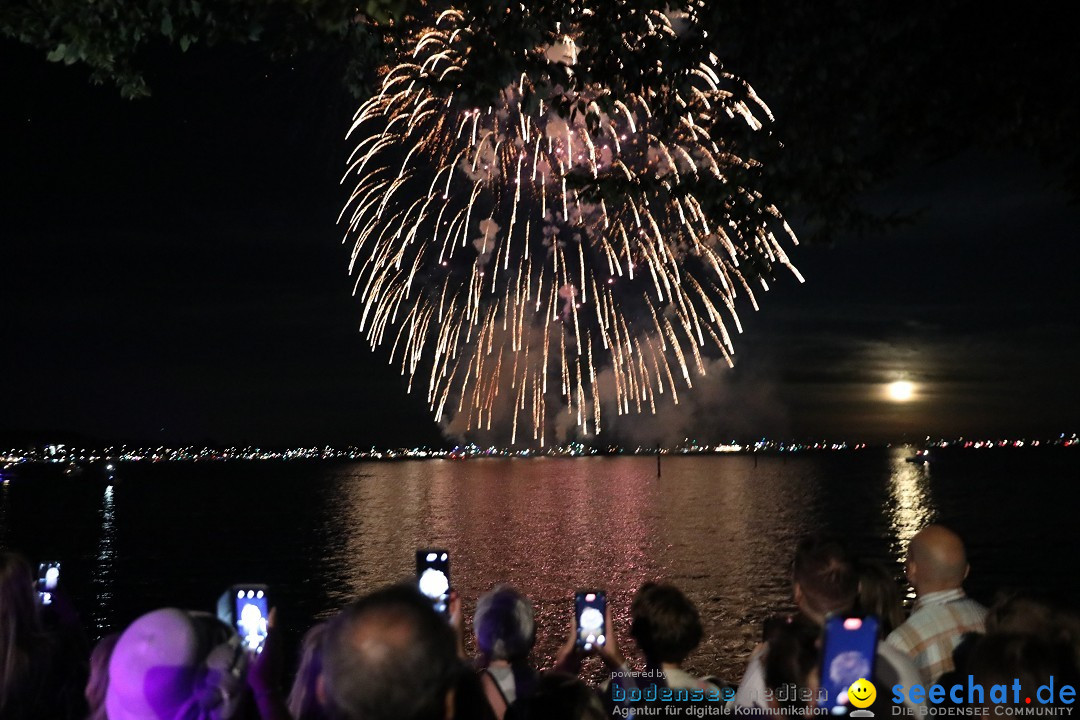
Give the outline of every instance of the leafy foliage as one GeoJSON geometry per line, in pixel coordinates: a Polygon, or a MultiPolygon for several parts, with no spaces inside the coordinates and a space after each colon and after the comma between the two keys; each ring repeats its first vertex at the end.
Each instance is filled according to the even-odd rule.
{"type": "MultiPolygon", "coordinates": [[[[455,4],[463,8],[476,31],[470,42],[468,71],[454,79],[456,98],[480,106],[524,72],[541,79],[530,102],[552,102],[563,88],[598,82],[618,94],[650,88],[659,93],[710,49],[717,53],[726,67],[758,88],[778,117],[766,166],[767,195],[782,199],[789,215],[803,216],[803,234],[829,240],[839,233],[880,228],[883,220],[865,210],[859,198],[889,175],[975,147],[990,152],[1018,151],[1034,153],[1061,173],[1072,196],[1080,196],[1080,151],[1071,136],[1080,122],[1080,94],[1073,68],[1071,29],[1051,8],[1030,3],[1004,18],[972,0],[945,0],[925,6],[871,3],[861,0],[767,3],[756,0],[694,0],[699,29],[674,42],[631,48],[622,40],[646,20],[644,10],[667,8],[660,0],[593,0],[586,4],[579,0],[463,0],[455,4]],[[568,19],[585,29],[590,42],[582,48],[572,74],[550,62],[539,68],[532,49],[557,40],[568,19]]],[[[41,49],[50,61],[86,65],[93,83],[114,82],[125,97],[147,96],[146,57],[153,50],[256,43],[273,60],[315,54],[338,58],[344,82],[358,98],[371,90],[372,69],[385,59],[387,50],[438,8],[430,0],[145,0],[8,0],[0,5],[0,34],[41,49]]],[[[566,114],[585,108],[557,107],[566,114]]]]}
{"type": "Polygon", "coordinates": [[[213,46],[225,43],[261,43],[274,59],[329,48],[353,53],[359,63],[350,67],[350,74],[357,73],[379,44],[370,29],[402,12],[406,0],[367,0],[360,15],[354,4],[330,0],[244,0],[232,2],[208,2],[201,0],[151,0],[139,4],[118,0],[13,0],[0,7],[0,34],[44,50],[49,61],[88,66],[92,83],[115,82],[124,98],[137,98],[150,94],[144,71],[146,53],[155,47],[168,46],[186,52],[195,45],[213,46]]]}

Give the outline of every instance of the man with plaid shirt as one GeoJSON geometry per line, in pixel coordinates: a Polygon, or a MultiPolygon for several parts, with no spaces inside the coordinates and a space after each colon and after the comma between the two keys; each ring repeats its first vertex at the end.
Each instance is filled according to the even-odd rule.
{"type": "Polygon", "coordinates": [[[909,619],[890,634],[885,642],[909,655],[918,669],[925,685],[930,685],[945,673],[954,669],[953,651],[967,633],[983,633],[987,609],[965,595],[961,585],[970,571],[962,539],[952,531],[940,525],[931,525],[917,534],[909,545],[906,566],[906,576],[918,596],[909,619]]]}

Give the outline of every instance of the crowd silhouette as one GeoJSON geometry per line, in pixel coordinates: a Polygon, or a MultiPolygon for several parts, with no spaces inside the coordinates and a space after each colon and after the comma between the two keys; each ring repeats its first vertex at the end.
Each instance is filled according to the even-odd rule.
{"type": "Polygon", "coordinates": [[[916,597],[909,611],[903,607],[901,587],[884,566],[857,560],[838,538],[804,537],[792,553],[791,590],[796,612],[769,618],[740,678],[698,677],[683,667],[706,634],[696,606],[678,587],[661,581],[644,583],[631,600],[628,633],[640,662],[626,660],[609,606],[604,609],[606,636],[582,646],[576,615],[568,615],[569,634],[550,668],[538,668],[531,657],[537,634],[533,603],[517,589],[502,584],[478,598],[471,624],[477,655],[467,656],[461,597],[451,591],[447,612],[439,612],[413,582],[377,588],[305,633],[290,685],[274,610],[268,612],[264,644],[255,652],[233,623],[209,613],[165,607],[136,618],[122,632],[102,637],[92,649],[61,586],[42,604],[30,564],[17,553],[0,552],[0,720],[473,720],[595,719],[654,715],[695,717],[734,712],[768,716],[805,715],[853,701],[828,689],[854,681],[843,672],[862,674],[878,689],[868,711],[886,717],[897,703],[918,714],[927,705],[1016,705],[1071,706],[1080,677],[1080,620],[1071,612],[1022,596],[1001,596],[988,610],[962,590],[969,570],[963,540],[950,529],[934,524],[915,535],[906,551],[905,576],[916,597]],[[852,657],[857,645],[843,646],[837,628],[871,634],[866,657],[852,657]],[[581,677],[584,662],[592,656],[604,667],[603,682],[590,684],[581,677]]]}

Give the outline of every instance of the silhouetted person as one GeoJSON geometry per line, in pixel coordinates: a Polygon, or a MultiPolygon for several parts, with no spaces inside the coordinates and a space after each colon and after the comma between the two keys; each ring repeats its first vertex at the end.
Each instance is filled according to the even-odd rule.
{"type": "MultiPolygon", "coordinates": [[[[794,599],[798,609],[798,622],[810,622],[820,631],[828,615],[833,613],[850,614],[856,606],[858,579],[854,562],[843,545],[837,540],[821,536],[809,536],[798,543],[792,567],[792,586],[794,599]]],[[[765,668],[771,643],[764,642],[753,652],[735,697],[735,704],[745,707],[769,707],[771,692],[766,681],[765,668]]],[[[890,687],[896,684],[910,685],[919,682],[918,673],[908,656],[883,643],[878,643],[875,674],[872,681],[880,687],[890,687]]]]}
{"type": "Polygon", "coordinates": [[[862,614],[877,616],[881,637],[886,637],[905,620],[900,587],[888,569],[878,562],[862,561],[857,564],[858,576],[858,607],[862,614]]]}
{"type": "Polygon", "coordinates": [[[113,633],[102,638],[95,646],[91,654],[89,679],[85,691],[85,695],[89,708],[89,714],[86,720],[108,720],[105,708],[105,703],[109,680],[109,665],[113,651],[120,637],[120,633],[113,633]]]}
{"type": "Polygon", "coordinates": [[[658,678],[665,687],[710,690],[719,688],[715,683],[694,677],[682,669],[682,664],[701,642],[704,631],[696,606],[676,587],[667,583],[647,582],[636,593],[631,606],[631,634],[646,660],[646,677],[658,678]]]}
{"type": "Polygon", "coordinates": [[[530,696],[519,699],[508,708],[505,716],[507,720],[606,720],[608,716],[596,694],[583,682],[572,675],[558,672],[546,672],[540,679],[535,690],[530,696]]]}
{"type": "Polygon", "coordinates": [[[988,610],[985,621],[985,634],[1022,634],[1040,636],[1052,642],[1061,642],[1072,645],[1080,659],[1080,618],[1072,611],[1047,604],[1032,597],[1012,593],[999,593],[994,603],[988,610]]]}
{"type": "Polygon", "coordinates": [[[645,659],[645,670],[636,671],[630,667],[620,651],[610,601],[605,610],[606,642],[585,652],[576,646],[577,628],[572,624],[568,640],[558,653],[555,666],[558,671],[575,675],[580,672],[582,657],[593,654],[601,658],[613,676],[599,688],[609,715],[624,715],[647,708],[652,715],[659,709],[667,717],[682,717],[703,705],[720,707],[724,690],[714,678],[698,678],[685,671],[681,665],[698,646],[704,633],[699,614],[692,601],[673,585],[646,581],[634,596],[631,607],[631,635],[645,659]]]}
{"type": "Polygon", "coordinates": [[[375,592],[351,604],[330,621],[323,643],[323,669],[319,684],[320,700],[332,718],[340,720],[449,720],[453,715],[456,685],[463,673],[463,665],[457,654],[457,642],[450,624],[433,609],[431,601],[410,586],[392,586],[375,592]]]}
{"type": "Polygon", "coordinates": [[[953,652],[967,633],[983,631],[987,609],[965,595],[962,585],[968,574],[969,567],[963,542],[956,533],[940,525],[931,525],[918,533],[909,544],[906,566],[907,578],[917,594],[917,599],[909,618],[888,636],[887,643],[907,654],[918,668],[924,684],[929,685],[954,668],[953,652]]]}
{"type": "MultiPolygon", "coordinates": [[[[1019,698],[1029,697],[1052,673],[1059,688],[1067,675],[1075,676],[1080,663],[1080,619],[1072,612],[1046,604],[1034,598],[1010,593],[1000,593],[986,614],[985,634],[967,634],[952,654],[956,669],[942,675],[936,682],[946,687],[966,684],[968,675],[977,670],[983,678],[1017,678],[1028,691],[1019,698]],[[1033,678],[1039,682],[1032,685],[1033,678]]],[[[1014,702],[1011,689],[1008,701],[1014,702]]]]}
{"type": "Polygon", "coordinates": [[[109,720],[160,720],[164,718],[196,718],[200,720],[225,720],[235,716],[244,696],[248,657],[242,641],[233,628],[209,613],[163,608],[146,614],[134,621],[120,636],[110,658],[106,710],[109,720]]]}
{"type": "Polygon", "coordinates": [[[974,638],[965,669],[983,689],[985,696],[972,698],[976,704],[988,708],[1003,699],[1003,705],[1030,709],[1036,703],[1061,708],[1060,715],[1073,705],[1074,699],[1062,699],[1059,691],[1063,686],[1080,686],[1080,680],[1074,648],[1068,643],[1053,641],[1041,635],[1005,633],[991,633],[974,638]],[[1039,687],[1049,684],[1049,677],[1053,677],[1053,691],[1039,695],[1039,687]],[[1006,691],[995,698],[989,694],[994,685],[1005,686],[1006,691]],[[1019,691],[1013,688],[1018,681],[1019,691]]]}
{"type": "Polygon", "coordinates": [[[302,639],[299,666],[287,701],[287,705],[293,720],[325,720],[328,716],[317,697],[317,683],[322,672],[323,658],[322,644],[327,627],[327,623],[320,623],[308,630],[302,639]]]}
{"type": "MultiPolygon", "coordinates": [[[[82,720],[88,709],[83,695],[86,679],[86,648],[64,636],[64,627],[49,629],[43,624],[30,565],[18,554],[0,551],[0,719],[13,720],[82,720]]],[[[63,602],[63,593],[59,589],[53,594],[57,602],[63,602]]],[[[66,611],[55,615],[74,616],[74,611],[66,611]]]]}
{"type": "Polygon", "coordinates": [[[509,586],[500,586],[478,599],[474,620],[474,632],[482,666],[481,683],[495,716],[501,720],[509,704],[531,692],[538,679],[538,672],[528,663],[529,655],[535,642],[535,624],[533,607],[527,598],[509,586]]]}
{"type": "Polygon", "coordinates": [[[812,705],[819,688],[819,669],[820,649],[818,645],[820,627],[800,614],[782,621],[770,623],[766,636],[769,649],[764,658],[764,671],[765,685],[772,693],[772,699],[764,704],[773,709],[789,709],[797,715],[801,709],[812,705]]]}

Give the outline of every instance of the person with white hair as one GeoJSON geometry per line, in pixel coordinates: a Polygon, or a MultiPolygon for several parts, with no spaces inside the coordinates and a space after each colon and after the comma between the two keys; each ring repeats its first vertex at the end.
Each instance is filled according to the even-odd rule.
{"type": "Polygon", "coordinates": [[[477,647],[480,653],[481,683],[489,703],[497,718],[502,720],[508,706],[518,698],[526,696],[536,687],[538,673],[529,662],[529,655],[535,642],[535,624],[533,607],[527,598],[511,587],[500,585],[478,599],[474,620],[474,631],[477,647]]]}

